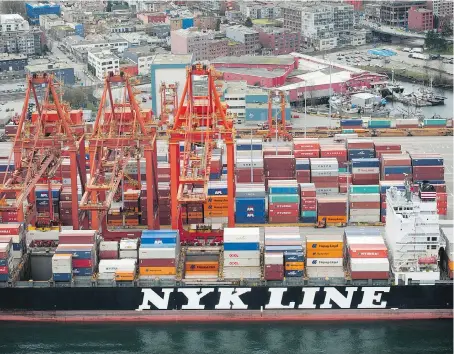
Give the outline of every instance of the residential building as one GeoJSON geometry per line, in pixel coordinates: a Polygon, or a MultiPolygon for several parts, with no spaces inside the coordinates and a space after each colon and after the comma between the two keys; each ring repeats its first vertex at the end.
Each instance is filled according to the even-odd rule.
{"type": "Polygon", "coordinates": [[[244,56],[246,53],[246,49],[245,44],[231,40],[229,40],[228,43],[228,51],[227,56],[236,56],[236,57],[240,56],[244,56]]]}
{"type": "Polygon", "coordinates": [[[228,39],[216,39],[214,31],[199,31],[195,28],[191,28],[189,29],[182,29],[174,31],[171,31],[171,50],[172,54],[193,54],[193,59],[197,61],[204,60],[210,60],[220,56],[227,56],[228,52],[228,39]]]}
{"type": "Polygon", "coordinates": [[[239,10],[227,10],[225,13],[225,15],[226,19],[230,22],[241,22],[242,20],[242,12],[239,10]]]}
{"type": "Polygon", "coordinates": [[[95,76],[102,81],[108,73],[112,72],[119,75],[120,61],[119,57],[107,49],[98,48],[100,49],[90,49],[88,52],[88,70],[95,76]]]}
{"type": "Polygon", "coordinates": [[[191,54],[186,55],[164,54],[157,54],[153,59],[150,68],[151,89],[152,103],[152,109],[155,115],[159,117],[161,113],[160,89],[161,83],[172,84],[177,84],[177,94],[179,99],[182,96],[187,76],[186,70],[187,66],[193,64],[193,55],[191,54]]]}
{"type": "Polygon", "coordinates": [[[216,30],[216,28],[218,20],[220,21],[220,17],[210,16],[198,16],[194,18],[194,27],[196,27],[200,30],[216,30]]]}
{"type": "Polygon", "coordinates": [[[34,2],[32,3],[27,3],[25,4],[27,19],[31,25],[39,25],[39,17],[42,15],[47,15],[54,14],[60,16],[61,12],[61,7],[59,4],[47,2],[45,3],[34,2]]]}
{"type": "Polygon", "coordinates": [[[164,12],[169,7],[170,1],[166,1],[146,0],[127,0],[124,2],[128,3],[129,7],[133,9],[134,9],[134,11],[138,13],[143,12],[164,12]]]}
{"type": "Polygon", "coordinates": [[[144,24],[155,23],[164,23],[166,20],[167,16],[165,13],[161,12],[147,12],[143,13],[139,13],[137,14],[137,18],[143,22],[144,24]]]}
{"type": "Polygon", "coordinates": [[[148,46],[142,46],[138,47],[134,47],[126,49],[123,54],[123,58],[127,58],[137,64],[138,70],[138,75],[148,75],[150,72],[150,66],[153,60],[156,55],[156,51],[154,47],[148,46]]]}
{"type": "Polygon", "coordinates": [[[411,7],[408,12],[408,30],[422,31],[433,30],[433,14],[432,10],[427,9],[423,8],[411,7]]]}
{"type": "Polygon", "coordinates": [[[30,55],[41,54],[41,45],[42,31],[37,28],[30,28],[28,23],[22,16],[15,14],[10,15],[0,15],[0,53],[20,53],[30,55]]]}
{"type": "Polygon", "coordinates": [[[281,17],[281,10],[279,6],[277,6],[277,2],[252,1],[250,2],[242,2],[240,5],[240,10],[242,14],[243,19],[249,18],[253,19],[272,18],[270,19],[281,17]]]}
{"type": "Polygon", "coordinates": [[[358,46],[365,45],[367,42],[367,35],[368,31],[366,30],[358,30],[360,31],[356,31],[352,32],[351,37],[350,35],[351,41],[350,45],[354,46],[358,46]]]}
{"type": "Polygon", "coordinates": [[[380,3],[368,3],[364,5],[364,11],[366,19],[367,19],[373,22],[379,22],[381,17],[380,15],[381,5],[380,3]]]}
{"type": "Polygon", "coordinates": [[[301,36],[300,32],[293,32],[289,30],[284,28],[274,27],[266,27],[256,26],[253,28],[259,32],[259,41],[263,48],[262,53],[264,48],[268,55],[277,55],[288,54],[292,52],[299,51],[301,44],[301,36]]]}
{"type": "Polygon", "coordinates": [[[28,59],[26,55],[22,54],[15,54],[3,53],[1,54],[0,55],[0,73],[2,73],[10,71],[23,71],[28,64],[28,59]]]}
{"type": "Polygon", "coordinates": [[[452,20],[454,15],[454,1],[450,0],[430,0],[428,1],[427,2],[427,8],[432,10],[434,15],[436,16],[448,18],[452,20]]]}
{"type": "Polygon", "coordinates": [[[153,24],[148,24],[145,28],[145,33],[150,36],[153,36],[159,38],[165,38],[170,36],[170,25],[165,23],[151,23],[153,24]]]}
{"type": "Polygon", "coordinates": [[[50,15],[41,15],[39,18],[39,24],[42,29],[46,31],[50,30],[52,27],[57,26],[61,26],[65,25],[65,21],[60,17],[58,15],[52,14],[48,14],[50,15]]]}
{"type": "Polygon", "coordinates": [[[192,17],[183,18],[178,16],[174,17],[168,17],[166,21],[170,26],[171,31],[173,31],[181,29],[186,29],[194,27],[194,18],[192,17]]]}
{"type": "Polygon", "coordinates": [[[51,37],[57,41],[62,41],[67,37],[76,35],[75,29],[73,27],[66,25],[63,25],[59,26],[53,26],[48,32],[50,36],[51,37]]]}
{"type": "Polygon", "coordinates": [[[419,7],[425,7],[427,1],[423,0],[411,0],[407,1],[401,0],[389,0],[381,2],[380,13],[380,22],[385,25],[389,26],[396,27],[406,28],[408,24],[408,11],[412,6],[419,7]]]}
{"type": "Polygon", "coordinates": [[[334,33],[337,38],[337,45],[341,46],[346,45],[350,45],[351,40],[350,36],[353,31],[354,21],[354,6],[349,4],[335,3],[327,4],[328,7],[330,7],[333,14],[334,33]]]}
{"type": "Polygon", "coordinates": [[[259,32],[254,29],[244,26],[240,25],[231,26],[227,27],[225,33],[227,38],[245,44],[246,55],[253,55],[257,53],[261,48],[259,38],[259,32]]]}
{"type": "Polygon", "coordinates": [[[72,64],[68,64],[63,62],[56,62],[58,63],[48,64],[29,65],[25,67],[26,74],[31,75],[38,73],[50,73],[54,74],[55,78],[60,81],[66,86],[75,85],[75,79],[74,68],[72,64]]]}

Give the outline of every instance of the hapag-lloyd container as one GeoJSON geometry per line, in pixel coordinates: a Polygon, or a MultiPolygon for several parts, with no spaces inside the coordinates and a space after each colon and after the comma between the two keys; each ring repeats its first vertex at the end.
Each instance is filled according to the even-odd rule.
{"type": "Polygon", "coordinates": [[[317,209],[318,221],[325,219],[327,223],[347,223],[347,197],[339,195],[340,196],[317,197],[317,209]]]}
{"type": "Polygon", "coordinates": [[[342,266],[343,264],[343,258],[312,258],[307,260],[306,264],[308,268],[311,267],[333,267],[342,266]]]}

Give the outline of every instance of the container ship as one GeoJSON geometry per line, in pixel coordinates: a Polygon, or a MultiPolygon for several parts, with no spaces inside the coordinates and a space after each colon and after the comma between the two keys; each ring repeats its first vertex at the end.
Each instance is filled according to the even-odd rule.
{"type": "Polygon", "coordinates": [[[269,125],[268,140],[275,135],[287,141],[269,143],[253,138],[237,138],[220,100],[209,67],[196,66],[188,69],[188,78],[180,104],[172,117],[167,140],[158,140],[151,112],[140,110],[127,77],[113,74],[107,77],[97,118],[87,136],[79,114],[60,103],[51,77],[45,75],[29,77],[25,108],[35,85],[47,86],[53,102],[37,103],[38,114],[28,116],[25,109],[19,120],[14,143],[2,143],[0,163],[0,320],[39,321],[273,321],[452,318],[453,302],[452,278],[454,255],[453,228],[440,227],[439,219],[448,213],[443,157],[437,154],[416,154],[402,150],[400,144],[381,143],[345,134],[328,143],[306,138],[293,139],[285,129],[285,120],[269,125]],[[191,97],[192,75],[208,75],[210,97],[191,97]],[[124,103],[115,103],[110,88],[123,85],[130,98],[124,103]]]}

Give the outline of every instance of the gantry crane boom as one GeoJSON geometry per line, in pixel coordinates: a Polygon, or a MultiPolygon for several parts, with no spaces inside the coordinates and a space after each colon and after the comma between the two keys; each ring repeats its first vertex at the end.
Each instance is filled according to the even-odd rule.
{"type": "Polygon", "coordinates": [[[222,139],[226,143],[228,176],[229,226],[234,226],[234,145],[234,131],[232,118],[226,114],[226,105],[221,103],[219,95],[216,89],[215,80],[216,74],[213,68],[200,64],[196,64],[187,68],[186,81],[174,121],[173,127],[169,131],[169,139],[171,174],[171,204],[172,228],[179,229],[180,205],[186,203],[206,201],[210,170],[211,157],[215,139],[222,139]],[[193,92],[193,86],[194,76],[207,76],[208,90],[207,95],[195,96],[193,92]],[[203,157],[194,152],[194,145],[204,145],[203,157]],[[184,149],[181,156],[182,168],[180,174],[180,155],[179,146],[181,141],[184,141],[184,149]],[[203,187],[201,192],[193,190],[194,185],[203,187]]]}
{"type": "MultiPolygon", "coordinates": [[[[145,116],[137,103],[134,90],[128,76],[122,73],[118,75],[109,72],[105,79],[104,87],[92,134],[90,138],[90,178],[79,205],[79,209],[90,211],[92,215],[92,229],[98,229],[102,227],[104,235],[108,233],[106,221],[106,215],[111,206],[117,191],[124,178],[131,179],[125,173],[126,166],[130,160],[144,155],[146,162],[146,183],[148,196],[147,201],[147,211],[148,229],[159,228],[157,193],[157,180],[156,125],[151,116],[145,116]],[[112,90],[116,86],[124,91],[122,102],[115,102],[112,90]]],[[[137,183],[138,188],[142,187],[137,183]]]]}
{"type": "MultiPolygon", "coordinates": [[[[34,202],[34,189],[37,182],[44,178],[48,180],[49,190],[51,186],[49,179],[53,178],[60,166],[64,156],[69,156],[71,167],[71,192],[77,196],[77,167],[81,168],[76,155],[85,156],[84,129],[82,122],[71,120],[69,107],[61,102],[57,92],[55,80],[53,75],[44,73],[27,76],[27,86],[25,99],[21,114],[18,120],[18,127],[13,146],[13,150],[9,162],[14,158],[14,171],[10,174],[8,170],[0,187],[0,192],[2,199],[0,210],[18,210],[18,221],[24,222],[24,210],[23,203],[27,198],[34,202]],[[28,115],[30,97],[34,98],[36,110],[35,114],[28,115]],[[15,201],[11,204],[4,202],[6,194],[15,192],[15,201]],[[36,87],[44,87],[43,102],[39,102],[36,87]],[[49,112],[54,112],[52,116],[49,112]]],[[[77,199],[73,203],[72,217],[73,227],[79,228],[80,220],[77,205],[77,199]]],[[[85,183],[85,164],[80,171],[82,187],[85,183]]],[[[52,209],[49,214],[53,216],[52,209]]]]}

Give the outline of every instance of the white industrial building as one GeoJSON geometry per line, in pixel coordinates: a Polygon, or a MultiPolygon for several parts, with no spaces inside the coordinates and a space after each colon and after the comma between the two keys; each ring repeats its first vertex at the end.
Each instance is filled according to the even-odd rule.
{"type": "Polygon", "coordinates": [[[115,74],[119,74],[120,68],[120,64],[119,66],[120,59],[108,49],[91,49],[88,53],[88,68],[95,76],[101,80],[103,80],[108,72],[112,72],[115,74]]]}

